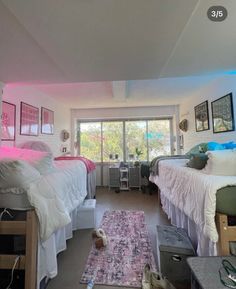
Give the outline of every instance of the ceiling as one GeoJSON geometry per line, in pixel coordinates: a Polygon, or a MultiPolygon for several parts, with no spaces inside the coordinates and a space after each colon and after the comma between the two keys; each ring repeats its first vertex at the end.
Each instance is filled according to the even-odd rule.
{"type": "Polygon", "coordinates": [[[79,106],[93,106],[97,99],[101,100],[100,104],[119,105],[119,102],[142,103],[143,93],[148,91],[148,97],[150,103],[177,102],[180,97],[194,89],[205,84],[207,80],[227,72],[236,70],[236,35],[235,31],[236,5],[236,0],[152,0],[146,1],[138,0],[8,0],[0,0],[0,80],[5,83],[33,84],[46,93],[65,101],[69,102],[72,107],[79,106]],[[228,16],[224,22],[211,22],[206,15],[208,8],[213,5],[223,5],[228,11],[228,16]],[[189,84],[185,81],[191,77],[189,84]]]}
{"type": "Polygon", "coordinates": [[[187,97],[193,94],[197,90],[206,85],[211,81],[215,80],[216,76],[205,76],[203,77],[194,77],[168,78],[161,78],[157,80],[142,80],[106,82],[72,83],[65,84],[41,85],[33,85],[36,89],[45,94],[49,95],[66,104],[71,108],[85,108],[108,107],[124,107],[145,106],[168,105],[178,104],[187,97]]]}

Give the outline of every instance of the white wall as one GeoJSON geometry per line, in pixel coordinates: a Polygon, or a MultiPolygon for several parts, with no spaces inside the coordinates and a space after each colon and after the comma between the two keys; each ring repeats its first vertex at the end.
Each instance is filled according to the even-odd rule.
{"type": "Polygon", "coordinates": [[[2,100],[7,101],[16,105],[16,138],[15,142],[9,141],[2,141],[1,145],[6,146],[17,146],[17,144],[24,142],[29,140],[42,141],[48,144],[52,150],[55,156],[60,155],[62,146],[66,146],[70,149],[70,138],[67,142],[63,143],[60,138],[60,134],[62,129],[66,129],[70,132],[70,109],[53,98],[49,96],[37,89],[32,86],[28,86],[6,85],[3,91],[3,96],[2,100]],[[54,111],[54,134],[52,135],[41,134],[41,131],[39,127],[39,136],[28,136],[20,135],[20,103],[21,101],[25,102],[31,105],[38,107],[41,114],[41,108],[42,106],[54,111]]]}
{"type": "Polygon", "coordinates": [[[180,120],[187,118],[189,127],[187,132],[183,133],[184,137],[184,150],[185,152],[195,145],[202,142],[214,141],[219,142],[232,141],[230,140],[236,141],[236,131],[231,132],[219,133],[213,134],[212,121],[211,102],[231,92],[233,93],[234,114],[236,119],[236,75],[229,75],[217,79],[211,82],[193,94],[187,99],[180,104],[180,120]],[[200,132],[196,132],[195,127],[195,123],[194,106],[195,106],[206,100],[208,100],[210,130],[200,132]]]}

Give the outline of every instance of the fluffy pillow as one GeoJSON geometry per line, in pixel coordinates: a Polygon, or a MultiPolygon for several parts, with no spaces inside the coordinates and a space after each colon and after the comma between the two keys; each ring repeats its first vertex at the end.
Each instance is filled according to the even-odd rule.
{"type": "Polygon", "coordinates": [[[23,143],[22,143],[18,145],[18,147],[24,149],[28,149],[38,151],[40,151],[52,153],[52,152],[49,146],[45,143],[41,141],[28,141],[23,143]]]}
{"type": "Polygon", "coordinates": [[[216,142],[208,142],[207,147],[208,147],[208,151],[223,150],[226,148],[221,144],[216,142]]]}
{"type": "Polygon", "coordinates": [[[40,179],[41,176],[38,170],[37,170],[26,162],[21,160],[6,159],[2,159],[0,162],[0,189],[13,188],[17,187],[26,189],[30,183],[40,179]]]}
{"type": "Polygon", "coordinates": [[[218,175],[236,176],[236,150],[217,150],[215,151],[209,151],[206,153],[208,157],[208,159],[207,163],[205,167],[202,171],[207,174],[218,175]]]}
{"type": "Polygon", "coordinates": [[[42,174],[44,174],[48,173],[53,170],[54,167],[53,158],[52,154],[47,152],[43,152],[31,150],[23,149],[12,147],[1,147],[0,150],[0,160],[4,158],[14,159],[23,160],[27,162],[35,168],[42,174]]]}
{"type": "Polygon", "coordinates": [[[208,156],[204,153],[199,153],[197,154],[192,154],[190,157],[190,159],[186,165],[191,168],[194,168],[199,170],[203,169],[206,165],[208,158],[208,156]]]}
{"type": "Polygon", "coordinates": [[[187,155],[197,154],[200,153],[204,153],[208,150],[207,145],[207,143],[201,143],[199,144],[198,144],[191,148],[186,154],[187,155]]]}
{"type": "Polygon", "coordinates": [[[232,149],[236,148],[236,143],[235,143],[233,141],[226,143],[222,143],[222,146],[226,149],[232,149]]]}

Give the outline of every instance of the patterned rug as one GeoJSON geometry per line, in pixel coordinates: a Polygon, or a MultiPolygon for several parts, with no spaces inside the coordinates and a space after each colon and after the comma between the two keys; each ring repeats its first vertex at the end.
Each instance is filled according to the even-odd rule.
{"type": "Polygon", "coordinates": [[[154,271],[156,268],[155,261],[153,255],[149,236],[148,235],[147,226],[145,222],[144,212],[140,211],[121,211],[106,211],[103,217],[101,227],[105,232],[108,238],[108,246],[99,250],[93,245],[87,261],[85,269],[80,282],[85,283],[92,279],[94,280],[95,284],[111,285],[115,286],[134,287],[141,288],[141,282],[143,269],[145,264],[149,263],[154,271]]]}

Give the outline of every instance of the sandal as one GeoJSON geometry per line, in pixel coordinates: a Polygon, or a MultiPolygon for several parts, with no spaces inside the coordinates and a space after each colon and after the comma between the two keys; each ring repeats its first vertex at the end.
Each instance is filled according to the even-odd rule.
{"type": "Polygon", "coordinates": [[[175,287],[167,280],[169,279],[163,278],[163,276],[158,272],[151,272],[150,281],[151,279],[151,287],[149,288],[154,289],[175,289],[175,287]]]}
{"type": "Polygon", "coordinates": [[[148,264],[146,264],[143,270],[142,285],[142,289],[151,289],[150,276],[151,276],[150,265],[148,264]]]}

